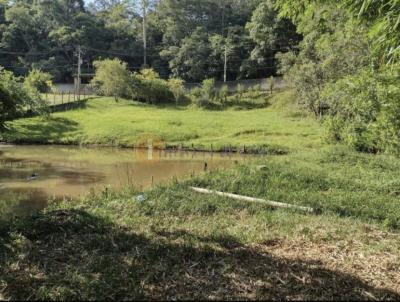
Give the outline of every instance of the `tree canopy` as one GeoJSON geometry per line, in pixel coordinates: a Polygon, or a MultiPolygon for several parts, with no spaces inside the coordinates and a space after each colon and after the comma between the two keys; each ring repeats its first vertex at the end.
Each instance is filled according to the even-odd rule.
{"type": "Polygon", "coordinates": [[[207,0],[145,0],[95,0],[85,6],[84,0],[45,0],[41,1],[27,0],[0,0],[0,65],[19,75],[26,75],[31,69],[39,69],[51,73],[55,81],[70,81],[77,64],[76,52],[79,45],[83,50],[83,70],[94,71],[93,62],[99,59],[116,57],[126,62],[131,70],[141,69],[145,50],[148,65],[154,69],[163,77],[178,76],[188,81],[199,81],[211,77],[222,79],[224,75],[225,51],[227,52],[227,77],[231,80],[249,77],[264,77],[276,73],[276,60],[273,58],[278,49],[295,47],[298,41],[294,26],[287,20],[280,20],[271,0],[225,0],[221,1],[207,0]],[[146,49],[142,46],[146,35],[146,49]]]}

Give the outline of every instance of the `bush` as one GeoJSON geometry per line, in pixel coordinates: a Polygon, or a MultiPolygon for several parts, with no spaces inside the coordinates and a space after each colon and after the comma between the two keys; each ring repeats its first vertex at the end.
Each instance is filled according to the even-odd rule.
{"type": "Polygon", "coordinates": [[[190,93],[192,98],[194,99],[198,98],[202,95],[202,91],[201,87],[196,87],[192,89],[191,89],[190,93]]]}
{"type": "Polygon", "coordinates": [[[24,86],[28,89],[35,89],[40,93],[45,93],[51,91],[53,85],[52,82],[52,76],[48,73],[43,72],[37,69],[33,69],[25,79],[24,82],[24,86]]]}
{"type": "Polygon", "coordinates": [[[240,98],[242,98],[244,93],[246,92],[245,89],[245,88],[242,84],[238,84],[236,88],[236,92],[240,98]]]}
{"type": "Polygon", "coordinates": [[[45,105],[44,101],[40,97],[36,89],[28,89],[20,82],[20,78],[15,77],[12,72],[6,71],[0,67],[0,128],[4,128],[5,121],[21,116],[25,111],[29,109],[33,112],[40,112],[44,111],[45,105]]]}
{"type": "Polygon", "coordinates": [[[170,90],[173,94],[175,99],[176,104],[182,104],[186,102],[187,98],[183,80],[178,78],[173,78],[168,80],[168,85],[170,90]]]}
{"type": "Polygon", "coordinates": [[[171,90],[168,82],[160,78],[158,74],[152,69],[143,69],[138,73],[134,73],[131,78],[132,80],[130,89],[133,97],[141,101],[152,104],[171,103],[177,102],[174,94],[171,90]]]}
{"type": "Polygon", "coordinates": [[[328,116],[326,119],[326,123],[328,131],[328,136],[330,140],[342,141],[352,146],[361,151],[376,152],[381,151],[400,154],[400,148],[400,66],[376,72],[370,71],[363,71],[353,76],[349,76],[332,84],[327,85],[321,94],[323,101],[327,103],[329,107],[328,116]]]}
{"type": "Polygon", "coordinates": [[[192,88],[191,95],[193,100],[196,105],[200,107],[207,107],[211,105],[214,100],[216,96],[215,81],[214,79],[207,79],[202,82],[202,83],[201,87],[197,87],[193,89],[192,88]]]}
{"type": "Polygon", "coordinates": [[[229,94],[229,89],[227,85],[223,85],[220,89],[218,93],[218,97],[219,95],[220,102],[222,102],[226,103],[227,102],[227,98],[229,94]]]}
{"type": "Polygon", "coordinates": [[[257,94],[261,93],[262,89],[261,88],[261,84],[257,84],[252,87],[252,91],[257,94]]]}
{"type": "Polygon", "coordinates": [[[215,80],[213,79],[207,79],[202,82],[202,88],[203,96],[210,100],[211,102],[216,97],[215,80]]]}
{"type": "Polygon", "coordinates": [[[130,73],[125,62],[123,62],[118,59],[106,59],[101,61],[95,61],[93,64],[96,70],[95,75],[92,81],[92,84],[100,94],[107,96],[114,96],[117,101],[119,97],[124,97],[128,96],[130,80],[130,73]]]}
{"type": "Polygon", "coordinates": [[[276,56],[279,61],[279,73],[284,74],[286,83],[293,86],[296,90],[300,106],[320,117],[327,110],[327,105],[323,100],[321,94],[327,84],[333,83],[349,75],[356,74],[371,65],[370,45],[367,30],[356,20],[345,11],[337,7],[334,1],[326,1],[323,5],[310,6],[309,16],[315,16],[311,18],[306,18],[299,22],[298,31],[304,35],[304,39],[299,45],[299,51],[294,52],[280,53],[276,56]]]}

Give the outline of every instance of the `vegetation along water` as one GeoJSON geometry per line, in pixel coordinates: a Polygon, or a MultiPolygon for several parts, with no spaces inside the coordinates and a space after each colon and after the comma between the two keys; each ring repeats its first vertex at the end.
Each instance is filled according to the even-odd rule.
{"type": "Polygon", "coordinates": [[[190,300],[400,300],[400,101],[400,1],[344,0],[340,1],[290,0],[164,0],[122,1],[92,0],[16,1],[0,0],[0,300],[190,300]],[[314,209],[308,212],[271,206],[275,202],[314,209]],[[246,197],[238,200],[215,191],[246,197]],[[201,194],[192,187],[207,189],[210,194],[201,194]]]}

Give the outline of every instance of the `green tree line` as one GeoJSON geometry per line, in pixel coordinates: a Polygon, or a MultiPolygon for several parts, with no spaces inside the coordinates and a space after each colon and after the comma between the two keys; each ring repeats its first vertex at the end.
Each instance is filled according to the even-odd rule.
{"type": "Polygon", "coordinates": [[[242,78],[271,76],[276,73],[276,62],[274,55],[279,51],[287,51],[296,46],[300,38],[289,20],[280,18],[271,1],[251,0],[200,0],[96,0],[87,4],[82,0],[0,0],[0,64],[18,75],[25,75],[32,69],[38,69],[52,74],[55,81],[71,80],[77,68],[76,50],[79,45],[83,48],[83,71],[93,70],[93,62],[97,60],[117,57],[127,63],[132,70],[138,70],[146,63],[146,67],[153,67],[164,79],[173,76],[196,82],[212,77],[222,79],[224,75],[225,58],[227,63],[227,79],[232,80],[242,78]]]}

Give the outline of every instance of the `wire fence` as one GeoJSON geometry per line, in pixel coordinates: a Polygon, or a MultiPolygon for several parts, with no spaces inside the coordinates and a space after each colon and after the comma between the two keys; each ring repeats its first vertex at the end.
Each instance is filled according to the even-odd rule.
{"type": "MultiPolygon", "coordinates": [[[[262,78],[260,79],[250,79],[230,81],[224,82],[218,80],[215,84],[215,88],[218,89],[225,85],[227,86],[230,92],[235,92],[239,84],[243,86],[247,90],[255,86],[259,86],[261,90],[269,90],[270,88],[271,78],[262,78]]],[[[281,89],[286,87],[286,84],[282,77],[273,77],[273,85],[275,89],[281,89]]],[[[186,83],[184,87],[188,90],[199,87],[203,84],[200,83],[186,83]]]]}
{"type": "Polygon", "coordinates": [[[67,104],[76,102],[97,96],[91,88],[84,85],[79,92],[74,89],[67,89],[71,86],[66,84],[63,87],[59,86],[54,90],[50,92],[42,94],[42,98],[47,102],[48,106],[55,106],[67,104]]]}
{"type": "MultiPolygon", "coordinates": [[[[42,94],[43,99],[47,102],[49,106],[56,106],[75,102],[98,96],[91,85],[87,84],[81,84],[81,88],[80,93],[76,91],[74,84],[55,84],[55,88],[54,91],[48,93],[42,94]]],[[[270,89],[271,85],[271,78],[263,78],[261,79],[251,79],[231,81],[225,82],[219,81],[215,83],[215,88],[219,90],[222,86],[226,85],[231,93],[235,92],[239,84],[242,85],[245,90],[247,90],[258,85],[261,90],[266,91],[270,89]]],[[[276,77],[272,79],[274,89],[281,89],[287,87],[282,77],[276,77]]],[[[184,87],[188,90],[201,86],[201,83],[186,83],[184,87]]]]}

